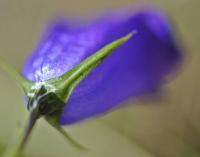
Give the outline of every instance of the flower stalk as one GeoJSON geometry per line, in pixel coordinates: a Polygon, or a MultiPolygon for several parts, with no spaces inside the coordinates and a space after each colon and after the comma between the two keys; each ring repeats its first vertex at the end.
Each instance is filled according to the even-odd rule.
{"type": "Polygon", "coordinates": [[[7,149],[3,156],[4,157],[20,157],[24,156],[22,155],[27,144],[31,134],[33,130],[37,120],[38,120],[39,115],[38,113],[38,109],[36,109],[32,111],[29,116],[29,120],[25,130],[22,137],[19,140],[15,146],[16,147],[14,147],[7,149]]]}
{"type": "Polygon", "coordinates": [[[24,133],[24,135],[19,145],[17,152],[19,153],[23,152],[23,151],[26,146],[31,134],[36,123],[36,120],[37,122],[39,116],[38,111],[35,110],[31,112],[30,115],[28,124],[26,129],[24,133]]]}

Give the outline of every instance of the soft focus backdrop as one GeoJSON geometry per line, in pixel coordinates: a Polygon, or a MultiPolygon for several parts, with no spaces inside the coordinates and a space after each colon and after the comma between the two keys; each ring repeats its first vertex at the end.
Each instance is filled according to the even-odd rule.
{"type": "MultiPolygon", "coordinates": [[[[160,6],[166,10],[173,20],[186,52],[186,59],[181,72],[179,72],[176,79],[166,86],[167,89],[161,99],[148,102],[149,98],[139,100],[132,106],[126,107],[100,118],[96,119],[66,128],[72,135],[72,136],[91,150],[85,152],[76,150],[63,139],[62,136],[49,126],[42,119],[38,124],[31,139],[26,152],[33,157],[75,157],[79,156],[84,157],[113,157],[189,157],[200,157],[200,125],[199,121],[200,115],[200,79],[199,69],[200,55],[200,46],[199,42],[200,38],[200,23],[199,19],[200,9],[200,0],[138,0],[139,1],[127,0],[60,0],[53,1],[45,0],[0,0],[0,55],[19,69],[23,66],[23,62],[32,51],[40,38],[40,36],[50,18],[59,15],[72,17],[85,16],[92,16],[113,9],[134,6],[138,4],[155,4],[160,6]]],[[[2,72],[0,72],[0,143],[10,145],[15,137],[14,132],[22,126],[27,118],[27,112],[20,91],[12,80],[2,72]]]]}

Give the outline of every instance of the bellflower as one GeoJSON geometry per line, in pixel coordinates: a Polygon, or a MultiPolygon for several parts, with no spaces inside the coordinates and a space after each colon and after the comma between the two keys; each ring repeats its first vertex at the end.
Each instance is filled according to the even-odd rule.
{"type": "Polygon", "coordinates": [[[175,39],[175,36],[171,27],[170,22],[164,12],[155,8],[153,9],[141,10],[130,13],[114,12],[95,21],[89,22],[81,22],[75,21],[59,20],[51,24],[35,51],[28,59],[24,67],[23,75],[16,71],[15,69],[0,58],[0,67],[12,76],[23,90],[28,101],[27,107],[30,112],[28,124],[22,137],[14,149],[12,148],[5,152],[4,157],[15,157],[22,153],[33,129],[37,121],[40,117],[44,117],[50,125],[56,129],[75,146],[81,148],[85,148],[70,137],[62,127],[64,125],[74,124],[78,122],[104,114],[123,105],[128,100],[151,93],[158,90],[168,81],[169,75],[177,69],[182,60],[182,53],[175,39]]]}
{"type": "Polygon", "coordinates": [[[162,84],[166,82],[169,74],[177,68],[181,60],[181,53],[174,36],[170,23],[165,14],[159,10],[142,10],[129,15],[124,15],[117,12],[111,14],[94,22],[77,25],[64,20],[57,21],[51,25],[36,49],[25,64],[24,73],[27,79],[37,82],[41,82],[58,77],[67,72],[73,68],[102,47],[134,30],[138,31],[131,39],[124,44],[108,57],[80,82],[71,94],[68,100],[65,104],[64,108],[59,120],[60,125],[73,124],[77,122],[103,114],[113,109],[122,105],[126,101],[131,98],[137,97],[156,90],[160,88],[162,84]]]}

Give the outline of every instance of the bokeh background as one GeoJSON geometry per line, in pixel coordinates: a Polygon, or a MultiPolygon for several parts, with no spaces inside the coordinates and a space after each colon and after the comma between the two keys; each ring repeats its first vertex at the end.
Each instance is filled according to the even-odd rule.
{"type": "MultiPolygon", "coordinates": [[[[194,0],[134,0],[58,0],[54,1],[44,0],[0,0],[0,55],[15,66],[20,70],[26,57],[30,54],[35,47],[46,25],[50,18],[58,14],[71,17],[86,16],[93,16],[112,9],[121,8],[145,4],[155,4],[165,9],[173,20],[180,38],[183,42],[186,53],[186,59],[181,72],[179,72],[175,80],[166,86],[165,94],[161,100],[156,100],[149,102],[142,100],[135,102],[133,106],[125,107],[105,116],[79,124],[74,126],[66,127],[73,137],[90,149],[87,152],[80,151],[74,148],[64,140],[62,136],[49,126],[42,119],[38,124],[32,136],[26,151],[32,157],[99,157],[103,156],[106,157],[194,157],[200,157],[200,103],[199,99],[200,95],[200,72],[199,74],[200,51],[200,23],[199,19],[200,13],[200,0],[194,0]]],[[[15,132],[23,125],[27,118],[27,112],[20,91],[12,80],[4,73],[0,71],[0,144],[12,145],[12,141],[16,138],[15,132]]]]}

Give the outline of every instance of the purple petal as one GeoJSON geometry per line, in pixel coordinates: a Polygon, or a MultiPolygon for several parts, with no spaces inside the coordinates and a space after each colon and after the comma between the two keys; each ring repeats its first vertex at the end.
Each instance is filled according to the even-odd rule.
{"type": "Polygon", "coordinates": [[[156,10],[147,10],[145,11],[140,11],[128,16],[123,16],[117,13],[103,19],[92,24],[84,24],[80,26],[70,26],[63,22],[55,24],[49,31],[46,36],[26,64],[24,74],[29,79],[37,81],[41,81],[56,77],[64,73],[107,44],[125,35],[133,30],[137,30],[137,34],[130,40],[122,46],[102,63],[83,80],[74,91],[65,107],[65,108],[60,120],[60,124],[70,124],[105,113],[118,106],[130,98],[142,95],[160,88],[160,87],[166,80],[166,76],[180,64],[181,58],[181,54],[178,48],[167,19],[163,12],[156,10]]]}

